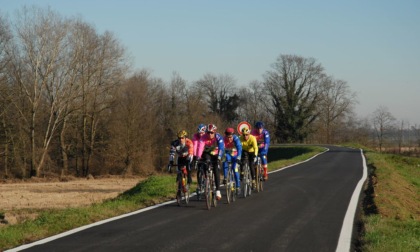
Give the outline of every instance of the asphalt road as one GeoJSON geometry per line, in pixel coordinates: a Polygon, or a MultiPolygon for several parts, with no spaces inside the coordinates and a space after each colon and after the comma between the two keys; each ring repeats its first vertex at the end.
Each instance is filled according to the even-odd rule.
{"type": "Polygon", "coordinates": [[[344,218],[352,195],[363,173],[361,150],[329,146],[329,151],[301,164],[270,174],[262,193],[253,193],[250,197],[237,199],[237,201],[228,205],[225,196],[217,207],[207,211],[204,201],[197,201],[193,197],[187,207],[178,207],[174,202],[157,208],[89,228],[44,244],[29,247],[24,251],[176,251],[325,251],[336,251],[337,245],[344,218]]]}

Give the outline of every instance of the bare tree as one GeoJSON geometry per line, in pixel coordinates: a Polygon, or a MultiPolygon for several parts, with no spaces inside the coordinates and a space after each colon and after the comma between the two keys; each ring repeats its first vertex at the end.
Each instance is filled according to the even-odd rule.
{"type": "Polygon", "coordinates": [[[51,141],[62,119],[61,100],[63,96],[62,90],[60,86],[62,83],[56,79],[60,77],[60,68],[64,65],[61,52],[65,51],[66,43],[66,21],[61,18],[58,14],[49,10],[43,10],[35,7],[29,8],[24,7],[18,17],[16,26],[18,50],[13,64],[16,81],[21,92],[20,95],[25,98],[30,107],[27,109],[15,103],[16,107],[26,122],[30,132],[29,136],[31,144],[31,155],[30,159],[31,167],[31,176],[35,175],[39,176],[42,167],[46,158],[51,141]],[[36,143],[39,136],[40,144],[36,143]]]}
{"type": "Polygon", "coordinates": [[[265,78],[265,86],[269,93],[270,99],[275,110],[273,115],[276,119],[276,129],[275,136],[282,142],[303,142],[310,133],[310,126],[318,116],[316,106],[319,101],[319,87],[325,76],[323,67],[312,58],[305,58],[294,55],[280,55],[272,66],[273,70],[266,73],[265,78]]]}
{"type": "Polygon", "coordinates": [[[202,79],[198,80],[196,84],[200,91],[205,95],[210,111],[219,115],[228,122],[234,122],[238,117],[237,110],[239,106],[239,96],[235,93],[236,89],[236,80],[232,76],[228,75],[221,75],[217,76],[212,74],[205,74],[202,79]]]}
{"type": "Polygon", "coordinates": [[[12,35],[9,23],[4,19],[0,15],[0,144],[1,142],[0,151],[0,161],[2,156],[4,161],[5,162],[0,163],[0,169],[3,163],[4,168],[4,172],[7,177],[9,174],[9,158],[11,137],[12,126],[10,122],[12,118],[8,117],[10,109],[10,101],[12,97],[9,90],[8,74],[9,75],[7,67],[10,61],[10,56],[7,52],[8,48],[10,48],[10,44],[12,39],[12,35]]]}
{"type": "Polygon", "coordinates": [[[356,102],[356,93],[352,92],[346,82],[342,80],[335,80],[331,77],[327,77],[322,83],[320,87],[320,100],[317,106],[319,127],[317,132],[323,132],[326,134],[320,134],[324,136],[323,142],[332,143],[335,141],[334,137],[334,133],[344,126],[345,122],[347,116],[351,115],[353,111],[353,107],[356,102]]]}
{"type": "Polygon", "coordinates": [[[373,112],[372,119],[374,129],[378,143],[379,151],[382,152],[382,150],[385,138],[388,132],[393,128],[393,124],[396,119],[395,118],[389,111],[387,107],[383,106],[381,106],[378,108],[373,112]]]}
{"type": "Polygon", "coordinates": [[[247,87],[241,88],[239,92],[240,100],[240,104],[239,113],[241,120],[245,120],[251,123],[258,121],[264,121],[267,128],[269,124],[275,125],[274,121],[270,117],[270,112],[273,112],[269,102],[266,102],[269,100],[264,88],[264,83],[257,81],[252,81],[247,87]]]}

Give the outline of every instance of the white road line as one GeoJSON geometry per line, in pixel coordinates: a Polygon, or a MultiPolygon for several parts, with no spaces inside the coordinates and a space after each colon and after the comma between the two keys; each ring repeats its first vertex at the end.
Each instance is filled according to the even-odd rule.
{"type": "Polygon", "coordinates": [[[111,218],[107,219],[87,225],[70,230],[47,238],[31,243],[27,244],[8,250],[4,251],[7,252],[13,252],[23,250],[31,247],[49,242],[81,231],[86,229],[116,220],[124,218],[133,215],[150,210],[166,205],[176,202],[176,200],[172,200],[172,201],[165,202],[160,204],[149,207],[142,209],[129,213],[111,218]]]}
{"type": "Polygon", "coordinates": [[[335,252],[346,252],[350,251],[352,239],[352,234],[355,215],[358,204],[360,194],[364,183],[367,177],[367,169],[366,160],[362,149],[360,149],[363,162],[363,176],[359,181],[354,191],[349,204],[343,223],[339,238],[338,244],[335,252]]]}

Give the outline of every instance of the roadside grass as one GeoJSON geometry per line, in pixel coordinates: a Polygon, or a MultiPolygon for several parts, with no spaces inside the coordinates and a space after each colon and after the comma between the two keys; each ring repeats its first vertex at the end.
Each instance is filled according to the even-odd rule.
{"type": "Polygon", "coordinates": [[[37,215],[36,219],[26,221],[15,225],[6,225],[0,229],[0,251],[34,241],[60,233],[82,226],[130,212],[166,201],[175,197],[175,186],[174,177],[167,175],[160,175],[158,176],[152,176],[141,182],[131,189],[121,194],[116,198],[108,200],[85,207],[58,209],[30,210],[33,214],[37,215]]]}
{"type": "Polygon", "coordinates": [[[364,204],[363,215],[361,219],[363,227],[360,239],[360,244],[359,251],[420,251],[420,158],[408,157],[392,154],[382,154],[371,151],[366,151],[365,154],[369,169],[369,186],[366,190],[365,202],[370,202],[369,205],[364,204]]]}
{"type": "MultiPolygon", "coordinates": [[[[14,225],[8,225],[0,226],[0,251],[12,248],[79,227],[99,221],[138,210],[143,208],[170,200],[175,198],[176,185],[175,178],[175,174],[170,175],[166,174],[158,174],[150,177],[113,199],[108,200],[85,207],[61,209],[46,209],[40,210],[34,209],[24,210],[36,217],[14,225]]],[[[268,156],[269,164],[268,166],[269,170],[275,170],[296,163],[303,161],[325,150],[326,149],[318,146],[271,146],[268,156]]]]}

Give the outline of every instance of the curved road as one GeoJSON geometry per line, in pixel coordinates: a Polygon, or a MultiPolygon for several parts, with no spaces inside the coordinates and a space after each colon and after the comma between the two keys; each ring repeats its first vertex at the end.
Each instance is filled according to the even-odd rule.
{"type": "MultiPolygon", "coordinates": [[[[189,251],[341,251],[337,246],[346,212],[356,186],[363,177],[363,160],[361,150],[330,146],[328,151],[306,162],[270,174],[269,179],[265,184],[264,192],[254,193],[247,199],[240,198],[229,205],[222,199],[217,207],[208,211],[203,201],[199,202],[192,198],[188,207],[178,207],[174,201],[155,208],[99,225],[90,227],[66,236],[16,248],[15,251],[23,249],[28,251],[189,251]]],[[[352,224],[354,213],[351,217],[352,224]]]]}

